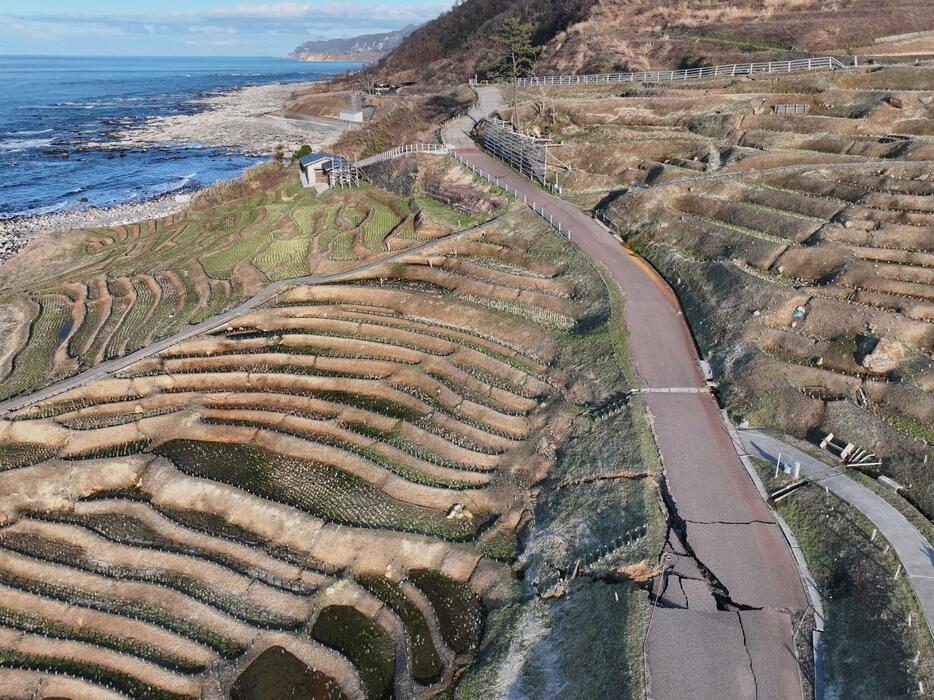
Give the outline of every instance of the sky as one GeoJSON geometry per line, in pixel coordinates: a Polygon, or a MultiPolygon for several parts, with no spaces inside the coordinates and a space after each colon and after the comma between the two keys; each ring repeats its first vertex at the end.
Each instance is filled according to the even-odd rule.
{"type": "Polygon", "coordinates": [[[0,0],[0,54],[178,56],[224,55],[233,56],[284,56],[303,41],[344,37],[395,30],[411,23],[421,23],[435,17],[451,7],[454,0],[361,0],[356,2],[316,0],[312,2],[243,2],[216,0],[0,0]]]}

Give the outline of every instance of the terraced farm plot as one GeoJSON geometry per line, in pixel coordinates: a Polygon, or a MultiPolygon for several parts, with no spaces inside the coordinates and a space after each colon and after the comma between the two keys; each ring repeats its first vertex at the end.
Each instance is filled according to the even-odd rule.
{"type": "MultiPolygon", "coordinates": [[[[416,232],[418,216],[413,204],[370,186],[318,194],[300,187],[297,179],[283,172],[276,175],[280,184],[205,210],[191,210],[164,220],[66,234],[65,254],[43,238],[0,271],[0,300],[33,305],[35,316],[27,321],[34,332],[29,344],[23,346],[9,367],[5,366],[0,400],[40,388],[53,379],[132,352],[218,314],[260,291],[269,282],[339,271],[388,252],[386,240],[404,219],[412,229],[392,246],[396,251],[426,237],[416,232]]],[[[450,232],[451,228],[432,226],[431,237],[450,232]]]]}
{"type": "MultiPolygon", "coordinates": [[[[930,131],[934,113],[928,94],[904,87],[905,67],[857,73],[798,76],[791,82],[772,78],[631,89],[622,95],[591,87],[574,99],[556,91],[557,119],[551,135],[563,139],[562,156],[594,177],[568,176],[569,198],[601,208],[634,247],[654,264],[679,293],[704,352],[710,356],[722,385],[722,395],[734,415],[804,437],[812,430],[831,432],[882,456],[884,473],[907,487],[904,494],[929,517],[934,517],[934,480],[921,465],[934,457],[934,385],[931,381],[934,352],[934,194],[929,163],[934,157],[930,140],[912,136],[930,131]],[[774,115],[772,104],[808,104],[808,114],[774,115]],[[888,93],[877,90],[888,74],[894,80],[888,93]]],[[[926,85],[927,69],[917,69],[918,85],[926,85]]],[[[534,102],[527,105],[529,119],[534,119],[534,102]]]]}
{"type": "MultiPolygon", "coordinates": [[[[537,521],[529,486],[544,487],[574,421],[594,422],[590,411],[621,392],[622,374],[606,319],[611,309],[597,271],[535,216],[528,214],[351,277],[338,284],[291,287],[281,297],[214,332],[182,342],[116,376],[88,384],[13,414],[0,427],[0,587],[9,592],[0,608],[0,681],[24,665],[40,676],[62,671],[93,688],[108,686],[133,697],[197,698],[212,687],[231,697],[258,699],[299,692],[327,698],[431,697],[453,692],[465,668],[484,661],[487,616],[493,608],[524,605],[510,566],[520,547],[519,527],[537,521]]],[[[631,511],[649,513],[651,489],[622,491],[631,511]]],[[[640,562],[654,544],[645,538],[616,553],[621,561],[640,562]]],[[[569,564],[557,561],[534,566],[535,577],[552,577],[569,564]]],[[[638,594],[636,585],[620,582],[615,590],[628,598],[638,594]]]]}

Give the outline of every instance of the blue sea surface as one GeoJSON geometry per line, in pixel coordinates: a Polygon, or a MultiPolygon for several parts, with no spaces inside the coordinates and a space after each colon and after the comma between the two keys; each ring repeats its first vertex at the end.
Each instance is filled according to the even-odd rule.
{"type": "Polygon", "coordinates": [[[227,149],[193,147],[179,148],[87,149],[88,142],[109,140],[108,133],[143,122],[147,117],[193,113],[201,109],[195,102],[196,98],[243,86],[318,80],[357,68],[360,64],[303,62],[285,58],[177,57],[72,57],[0,56],[0,218],[147,200],[158,195],[206,185],[220,179],[233,177],[261,159],[227,149]]]}

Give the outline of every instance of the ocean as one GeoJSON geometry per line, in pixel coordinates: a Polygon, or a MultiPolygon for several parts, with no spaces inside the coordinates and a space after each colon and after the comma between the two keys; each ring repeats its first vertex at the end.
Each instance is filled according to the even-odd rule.
{"type": "Polygon", "coordinates": [[[107,141],[109,132],[141,123],[147,117],[197,112],[196,98],[243,86],[318,80],[357,68],[360,64],[303,62],[285,58],[79,57],[0,56],[0,191],[0,219],[145,200],[168,193],[205,186],[215,181],[233,177],[261,159],[228,149],[192,147],[107,150],[83,148],[90,141],[107,141]]]}

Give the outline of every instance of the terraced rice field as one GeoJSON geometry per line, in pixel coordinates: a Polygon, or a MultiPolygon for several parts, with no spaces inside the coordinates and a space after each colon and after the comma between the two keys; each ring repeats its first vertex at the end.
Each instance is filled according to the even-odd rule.
{"type": "Polygon", "coordinates": [[[225,310],[262,289],[268,282],[342,270],[349,266],[448,232],[452,228],[419,225],[418,205],[368,186],[359,189],[331,191],[319,196],[302,189],[290,176],[285,183],[243,199],[204,211],[189,211],[169,219],[108,229],[71,232],[60,241],[42,241],[0,270],[0,309],[9,304],[30,310],[5,345],[13,355],[0,369],[0,401],[33,390],[54,380],[135,351],[192,323],[198,323],[225,310]]]}
{"type": "MultiPolygon", "coordinates": [[[[446,694],[479,653],[489,609],[519,600],[511,565],[517,557],[517,530],[530,519],[529,487],[547,475],[576,415],[620,390],[618,367],[602,379],[576,371],[586,361],[572,347],[606,324],[606,291],[593,267],[547,257],[564,246],[555,233],[529,213],[510,229],[504,224],[357,275],[341,284],[292,287],[274,302],[213,333],[184,342],[115,375],[12,414],[0,429],[0,696],[41,679],[75,698],[335,698],[435,697],[446,694]]],[[[619,550],[621,556],[640,562],[647,553],[638,539],[619,550]]],[[[637,489],[629,510],[647,509],[637,489]]],[[[602,359],[617,367],[612,348],[602,359]]]]}
{"type": "MultiPolygon", "coordinates": [[[[658,267],[681,295],[698,338],[722,380],[723,396],[733,414],[804,437],[817,428],[882,455],[884,472],[905,486],[907,496],[929,517],[934,517],[934,482],[924,464],[934,456],[934,185],[930,161],[934,160],[934,94],[929,69],[917,69],[914,90],[904,91],[904,68],[868,72],[715,82],[693,86],[637,88],[623,95],[558,98],[557,132],[565,135],[561,154],[595,175],[601,190],[568,195],[603,209],[633,245],[658,267]],[[807,115],[774,115],[772,104],[808,104],[807,115]],[[886,76],[893,77],[893,89],[885,90],[886,76]]],[[[587,177],[568,175],[567,187],[580,189],[587,177]]]]}

